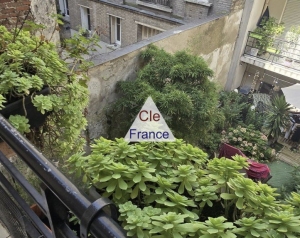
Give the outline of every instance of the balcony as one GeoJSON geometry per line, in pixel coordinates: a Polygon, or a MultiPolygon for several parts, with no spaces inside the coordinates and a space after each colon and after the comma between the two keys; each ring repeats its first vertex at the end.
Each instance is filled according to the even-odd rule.
{"type": "Polygon", "coordinates": [[[170,0],[138,0],[135,2],[139,5],[144,6],[155,9],[160,10],[162,11],[171,13],[172,11],[172,9],[170,5],[170,0]]]}
{"type": "Polygon", "coordinates": [[[264,36],[257,34],[253,32],[249,32],[247,41],[243,56],[241,57],[241,61],[250,64],[254,65],[285,76],[299,80],[300,80],[300,45],[293,42],[286,41],[281,39],[275,39],[272,45],[267,47],[262,47],[261,43],[264,36]]]}
{"type": "Polygon", "coordinates": [[[117,209],[111,201],[99,195],[86,194],[76,188],[74,184],[69,180],[47,159],[38,151],[19,133],[6,120],[1,114],[0,116],[0,137],[18,156],[18,160],[24,161],[25,168],[28,166],[41,182],[40,190],[33,186],[15,166],[13,162],[4,155],[4,148],[0,149],[0,237],[8,237],[48,238],[59,237],[70,238],[75,238],[79,237],[74,233],[74,226],[69,221],[71,213],[79,218],[80,223],[77,227],[77,233],[82,238],[88,238],[90,234],[98,238],[125,238],[126,234],[117,221],[118,214],[117,209]],[[28,195],[31,199],[24,200],[23,195],[28,195]],[[23,191],[22,196],[19,191],[23,191]]]}

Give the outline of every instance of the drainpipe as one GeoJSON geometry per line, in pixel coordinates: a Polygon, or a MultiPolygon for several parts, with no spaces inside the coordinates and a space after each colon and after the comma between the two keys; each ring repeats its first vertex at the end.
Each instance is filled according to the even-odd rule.
{"type": "Polygon", "coordinates": [[[285,3],[280,17],[279,22],[280,24],[281,22],[283,17],[287,4],[288,0],[285,0],[285,3]]]}

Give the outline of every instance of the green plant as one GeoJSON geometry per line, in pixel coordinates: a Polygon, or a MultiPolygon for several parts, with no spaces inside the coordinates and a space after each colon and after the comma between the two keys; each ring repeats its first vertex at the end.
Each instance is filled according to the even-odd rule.
{"type": "Polygon", "coordinates": [[[291,43],[295,44],[299,44],[298,43],[300,39],[300,26],[294,25],[290,27],[286,34],[285,39],[286,40],[291,43]]]}
{"type": "Polygon", "coordinates": [[[265,17],[262,21],[261,26],[257,27],[254,31],[254,33],[258,34],[259,36],[256,42],[258,42],[257,43],[256,47],[259,49],[259,53],[263,53],[267,51],[269,47],[273,47],[275,38],[279,36],[283,33],[284,29],[284,25],[285,24],[281,23],[278,24],[276,19],[272,17],[267,19],[265,17]]]}
{"type": "Polygon", "coordinates": [[[276,154],[273,150],[268,147],[267,142],[267,138],[264,134],[259,131],[255,130],[254,125],[250,125],[246,127],[239,126],[236,128],[229,128],[228,132],[225,132],[223,135],[222,141],[227,143],[238,148],[248,157],[255,160],[265,160],[270,159],[276,154]]]}
{"type": "Polygon", "coordinates": [[[232,222],[225,222],[226,220],[227,219],[223,217],[213,218],[209,217],[207,221],[205,221],[205,222],[201,228],[201,231],[198,233],[203,234],[198,238],[235,238],[236,236],[232,231],[233,227],[234,229],[235,227],[232,222]]]}
{"type": "Polygon", "coordinates": [[[261,219],[256,219],[256,217],[251,217],[247,218],[245,217],[235,222],[235,224],[239,227],[235,229],[234,228],[234,233],[240,235],[245,238],[252,238],[259,237],[263,237],[266,235],[264,235],[268,230],[268,223],[265,221],[261,219]]]}
{"type": "Polygon", "coordinates": [[[123,139],[109,140],[101,138],[92,145],[92,153],[87,156],[76,154],[68,159],[70,172],[83,174],[83,182],[87,185],[93,184],[101,195],[111,198],[118,206],[121,213],[119,219],[128,236],[140,238],[162,238],[166,237],[193,238],[263,237],[295,237],[300,235],[298,227],[298,194],[293,193],[291,198],[283,203],[276,200],[277,195],[275,189],[265,184],[257,183],[245,177],[240,171],[249,167],[245,157],[236,156],[231,159],[217,158],[208,161],[205,153],[198,148],[185,143],[181,140],[165,143],[152,143],[148,142],[130,144],[123,139]],[[122,196],[117,195],[121,192],[122,196]]]}
{"type": "Polygon", "coordinates": [[[223,91],[221,92],[220,93],[220,99],[219,97],[220,103],[220,108],[223,113],[225,117],[225,121],[224,128],[235,127],[239,125],[243,120],[243,114],[248,107],[247,100],[246,102],[247,98],[243,95],[232,91],[229,92],[223,91]]]}
{"type": "MultiPolygon", "coordinates": [[[[17,29],[10,33],[4,26],[0,26],[0,108],[5,107],[9,103],[21,99],[24,104],[25,98],[29,98],[38,111],[44,114],[49,114],[44,124],[39,128],[30,128],[28,122],[28,113],[24,105],[22,115],[16,115],[9,118],[11,122],[18,130],[26,135],[40,149],[51,156],[59,157],[64,156],[82,149],[84,141],[80,134],[84,130],[87,123],[83,113],[88,101],[88,93],[85,81],[87,78],[87,69],[89,64],[84,61],[83,57],[98,40],[94,37],[87,39],[79,35],[75,35],[74,37],[63,42],[65,49],[57,49],[55,45],[45,38],[43,34],[44,27],[30,22],[26,22],[23,29],[17,29]],[[45,87],[49,87],[51,93],[47,95],[37,95],[37,92],[45,87]],[[60,58],[59,53],[63,52],[64,58],[60,58]],[[35,36],[33,32],[39,32],[39,37],[35,36]],[[71,66],[66,63],[66,59],[70,62],[71,66]]],[[[58,17],[57,22],[61,23],[58,17]]]]}
{"type": "Polygon", "coordinates": [[[203,146],[209,141],[208,137],[218,127],[223,126],[224,116],[217,108],[218,102],[218,94],[215,84],[209,80],[213,75],[212,70],[208,68],[206,62],[201,58],[182,51],[172,55],[163,50],[151,45],[141,54],[141,60],[144,66],[138,73],[136,80],[130,81],[120,81],[116,87],[121,97],[108,109],[108,113],[112,122],[110,129],[110,138],[123,137],[126,133],[145,101],[150,94],[176,138],[184,138],[187,142],[203,146]]]}
{"type": "Polygon", "coordinates": [[[283,96],[276,96],[272,101],[272,106],[269,111],[266,120],[265,124],[265,128],[268,132],[268,136],[269,138],[273,138],[275,140],[272,142],[276,142],[281,133],[281,128],[286,128],[288,124],[289,120],[289,110],[290,104],[288,104],[283,96]]]}

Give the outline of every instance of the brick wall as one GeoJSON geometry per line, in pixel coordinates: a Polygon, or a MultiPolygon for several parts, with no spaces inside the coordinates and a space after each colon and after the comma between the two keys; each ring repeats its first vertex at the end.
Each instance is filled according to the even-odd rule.
{"type": "Polygon", "coordinates": [[[56,24],[54,20],[51,15],[56,13],[56,4],[55,0],[0,0],[0,25],[4,25],[9,29],[15,28],[17,22],[18,22],[17,26],[21,26],[21,25],[28,14],[27,20],[34,20],[37,24],[42,24],[46,27],[43,32],[43,35],[48,39],[55,43],[59,44],[60,40],[59,36],[59,32],[57,31],[53,34],[56,24]]]}
{"type": "Polygon", "coordinates": [[[185,3],[186,3],[185,0],[173,0],[175,1],[171,1],[171,4],[173,11],[172,13],[177,16],[182,17],[184,17],[185,13],[185,6],[186,8],[185,3]]]}
{"type": "Polygon", "coordinates": [[[0,25],[4,25],[8,28],[10,29],[15,27],[17,20],[18,17],[19,19],[20,24],[27,14],[30,8],[31,1],[27,0],[0,0],[0,25]]]}
{"type": "Polygon", "coordinates": [[[135,22],[140,22],[151,26],[166,30],[168,30],[181,24],[175,21],[173,21],[157,16],[154,14],[147,14],[144,12],[140,12],[132,10],[128,7],[127,8],[120,6],[117,7],[107,3],[101,1],[97,2],[86,0],[71,0],[72,4],[69,4],[70,8],[70,17],[71,29],[78,29],[81,24],[80,5],[85,6],[90,8],[91,20],[91,26],[92,30],[97,30],[100,34],[100,40],[110,44],[110,23],[109,19],[110,15],[115,16],[121,18],[121,45],[122,47],[138,42],[138,24],[135,22]]]}
{"type": "Polygon", "coordinates": [[[193,3],[187,2],[186,1],[185,8],[185,13],[184,20],[187,22],[191,22],[196,20],[197,19],[202,19],[208,16],[209,7],[193,3]]]}
{"type": "MultiPolygon", "coordinates": [[[[226,13],[230,12],[232,4],[232,1],[234,0],[212,0],[209,2],[213,3],[212,10],[211,8],[211,13],[214,14],[226,13]]],[[[239,0],[235,0],[235,2],[242,2],[239,0]]]]}

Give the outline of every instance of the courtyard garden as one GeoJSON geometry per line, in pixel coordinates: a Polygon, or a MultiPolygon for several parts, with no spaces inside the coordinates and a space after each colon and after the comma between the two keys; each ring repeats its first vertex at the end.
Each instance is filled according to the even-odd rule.
{"type": "MultiPolygon", "coordinates": [[[[285,237],[300,237],[300,196],[297,192],[300,175],[297,170],[276,160],[276,154],[282,149],[278,141],[281,135],[281,129],[288,126],[288,105],[283,97],[275,96],[269,110],[263,113],[252,108],[251,97],[232,92],[223,92],[213,80],[213,72],[202,58],[183,51],[172,54],[151,45],[139,56],[143,66],[139,71],[136,80],[119,82],[117,88],[119,99],[107,107],[110,123],[109,134],[111,138],[99,138],[91,143],[82,135],[88,121],[85,117],[88,100],[88,94],[86,86],[88,64],[81,55],[87,53],[86,44],[94,43],[95,39],[85,40],[79,35],[63,44],[69,57],[75,60],[70,66],[61,58],[56,47],[41,37],[33,37],[29,31],[20,30],[17,35],[10,32],[4,27],[0,27],[1,36],[0,55],[0,108],[5,109],[11,99],[20,101],[24,110],[8,117],[9,121],[46,155],[60,159],[61,167],[79,178],[78,186],[86,189],[93,186],[101,196],[110,198],[118,207],[120,213],[119,222],[127,232],[127,236],[140,238],[191,237],[209,238],[260,237],[270,238],[285,237]],[[123,138],[143,104],[150,94],[176,138],[175,142],[150,142],[132,143],[126,142],[123,138]],[[247,158],[268,164],[274,177],[269,181],[271,186],[249,179],[241,172],[249,167],[247,158]],[[217,157],[221,143],[227,143],[239,149],[248,157],[236,156],[230,159],[217,157]],[[26,110],[26,100],[30,102],[37,112],[47,116],[44,122],[38,126],[31,125],[31,112],[26,110]],[[45,87],[50,88],[46,95],[38,93],[45,87]],[[84,144],[91,147],[91,153],[85,153],[84,144]]],[[[41,26],[34,26],[38,31],[41,26]]]]}

